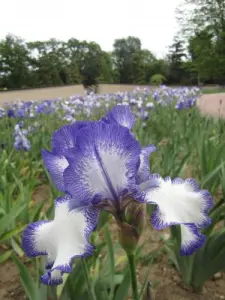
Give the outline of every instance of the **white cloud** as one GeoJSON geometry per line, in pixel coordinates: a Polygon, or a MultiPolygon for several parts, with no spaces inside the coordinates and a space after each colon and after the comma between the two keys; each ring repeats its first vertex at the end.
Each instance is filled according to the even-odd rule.
{"type": "Polygon", "coordinates": [[[85,0],[81,1],[71,0],[40,0],[36,1],[24,0],[9,0],[1,2],[0,34],[0,38],[4,38],[7,33],[11,33],[19,36],[28,41],[41,40],[46,40],[53,37],[62,40],[66,40],[72,37],[82,40],[92,40],[100,44],[103,49],[108,51],[112,50],[113,43],[116,38],[126,37],[130,35],[139,37],[142,43],[143,47],[153,51],[157,56],[161,56],[167,52],[167,46],[171,44],[174,35],[178,28],[175,16],[175,9],[180,4],[181,0],[98,0],[85,0]]]}

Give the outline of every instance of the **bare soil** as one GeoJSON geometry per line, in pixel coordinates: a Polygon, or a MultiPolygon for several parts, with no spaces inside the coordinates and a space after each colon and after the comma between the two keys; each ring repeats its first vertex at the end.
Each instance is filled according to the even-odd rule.
{"type": "Polygon", "coordinates": [[[206,94],[202,95],[200,99],[198,100],[197,104],[203,114],[211,115],[213,116],[220,117],[224,117],[225,115],[225,93],[219,93],[217,94],[206,94]]]}
{"type": "MultiPolygon", "coordinates": [[[[217,274],[218,279],[212,279],[206,283],[201,293],[195,293],[183,285],[180,277],[176,270],[169,265],[167,255],[161,255],[157,258],[155,263],[151,265],[149,279],[154,287],[151,291],[152,295],[152,300],[221,300],[225,299],[225,279],[224,274],[217,274]]],[[[25,300],[26,298],[23,288],[20,282],[18,271],[13,262],[10,260],[1,265],[0,270],[0,300],[25,300]]],[[[150,226],[147,226],[143,238],[143,240],[147,241],[146,247],[146,253],[150,251],[159,251],[163,244],[163,242],[160,236],[167,235],[167,231],[161,232],[154,231],[150,226]]],[[[139,264],[137,268],[137,276],[140,283],[144,282],[147,269],[146,264],[139,264]]],[[[111,230],[114,237],[116,236],[116,227],[112,226],[111,230]]],[[[131,300],[130,296],[127,300],[131,300]]]]}

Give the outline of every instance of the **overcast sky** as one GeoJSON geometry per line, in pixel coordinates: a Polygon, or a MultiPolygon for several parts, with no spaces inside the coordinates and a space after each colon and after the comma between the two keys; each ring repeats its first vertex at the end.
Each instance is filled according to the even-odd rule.
{"type": "Polygon", "coordinates": [[[54,38],[62,40],[66,40],[72,37],[82,40],[94,41],[100,44],[101,48],[106,51],[112,50],[113,43],[115,39],[130,36],[128,35],[139,37],[142,43],[142,47],[150,50],[160,58],[167,52],[167,46],[171,44],[174,35],[177,31],[178,27],[175,16],[175,10],[181,2],[181,0],[85,0],[8,0],[2,0],[1,5],[0,28],[0,39],[4,38],[7,33],[11,33],[19,36],[23,38],[27,41],[42,40],[46,40],[50,38],[54,38]]]}

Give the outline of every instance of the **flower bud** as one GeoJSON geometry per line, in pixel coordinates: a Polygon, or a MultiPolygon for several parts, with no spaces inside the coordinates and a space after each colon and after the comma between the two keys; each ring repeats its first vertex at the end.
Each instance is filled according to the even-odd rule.
{"type": "Polygon", "coordinates": [[[119,223],[118,221],[119,235],[119,240],[121,245],[128,254],[130,254],[134,253],[138,244],[139,238],[140,237],[138,233],[136,228],[127,223],[119,223]]]}
{"type": "Polygon", "coordinates": [[[123,222],[116,221],[119,227],[119,238],[121,246],[123,247],[126,252],[130,254],[134,252],[138,244],[139,240],[144,228],[145,224],[146,204],[142,204],[137,202],[136,200],[132,200],[126,207],[125,212],[125,221],[123,222]]]}
{"type": "Polygon", "coordinates": [[[140,203],[135,200],[134,200],[127,205],[125,212],[125,216],[127,223],[128,223],[137,229],[137,230],[140,236],[141,235],[145,226],[146,220],[145,215],[146,217],[146,204],[144,203],[140,203]]]}

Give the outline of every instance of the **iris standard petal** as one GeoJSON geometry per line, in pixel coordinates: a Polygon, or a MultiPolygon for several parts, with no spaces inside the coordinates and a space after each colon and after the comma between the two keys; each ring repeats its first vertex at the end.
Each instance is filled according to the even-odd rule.
{"type": "MultiPolygon", "coordinates": [[[[210,193],[204,190],[200,190],[196,182],[192,179],[188,179],[184,180],[179,178],[172,180],[168,177],[164,179],[158,176],[158,187],[147,190],[145,197],[147,203],[150,203],[158,205],[156,209],[152,215],[152,221],[153,227],[157,229],[161,229],[171,225],[180,224],[195,224],[198,228],[206,226],[210,223],[210,219],[207,214],[209,210],[213,205],[213,201],[212,197],[210,193]]],[[[153,175],[154,181],[156,179],[153,175]]]]}
{"type": "Polygon", "coordinates": [[[98,210],[92,207],[78,208],[73,210],[69,210],[69,203],[72,199],[68,196],[56,199],[55,206],[55,216],[53,221],[41,221],[30,224],[25,230],[23,235],[22,242],[23,248],[27,256],[32,257],[43,255],[47,255],[48,262],[45,268],[49,269],[47,273],[42,276],[42,282],[48,284],[60,284],[62,281],[62,275],[64,272],[68,273],[72,271],[71,262],[74,257],[83,257],[87,255],[92,255],[93,247],[89,242],[89,236],[96,226],[98,218],[98,210]]]}
{"type": "Polygon", "coordinates": [[[87,200],[90,201],[105,199],[112,200],[118,200],[123,193],[135,189],[136,183],[136,176],[140,161],[140,145],[126,127],[115,124],[107,124],[100,122],[82,129],[77,136],[77,146],[74,153],[74,158],[69,161],[69,166],[64,173],[64,179],[66,191],[80,200],[85,204],[87,200]]]}
{"type": "Polygon", "coordinates": [[[156,151],[156,147],[153,145],[149,145],[148,147],[142,148],[140,156],[140,165],[137,176],[137,183],[140,184],[145,181],[148,180],[150,172],[150,167],[149,160],[151,153],[156,151]]]}
{"type": "Polygon", "coordinates": [[[52,140],[52,153],[46,150],[42,150],[42,156],[44,164],[52,178],[53,181],[57,189],[64,192],[64,188],[63,175],[65,169],[67,168],[68,164],[66,157],[73,156],[73,150],[76,144],[76,137],[80,129],[92,123],[92,121],[77,121],[71,125],[67,125],[63,126],[58,130],[53,133],[52,140]]]}
{"type": "Polygon", "coordinates": [[[52,179],[55,185],[58,190],[63,191],[65,190],[64,185],[63,178],[63,174],[65,170],[68,166],[68,162],[66,158],[63,156],[59,156],[51,153],[46,150],[42,150],[42,156],[44,163],[45,166],[51,176],[52,179]]]}
{"type": "Polygon", "coordinates": [[[129,105],[118,105],[114,107],[113,108],[106,116],[109,123],[115,123],[123,126],[129,128],[127,129],[132,129],[135,123],[135,118],[133,114],[129,105]]]}
{"type": "Polygon", "coordinates": [[[67,153],[68,149],[74,148],[76,143],[76,136],[80,129],[92,123],[92,121],[77,121],[70,125],[66,125],[62,126],[59,130],[55,131],[52,137],[52,152],[55,154],[61,155],[65,155],[67,153]]]}

